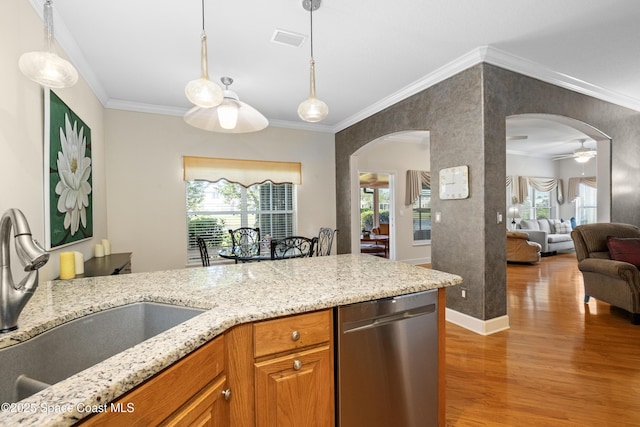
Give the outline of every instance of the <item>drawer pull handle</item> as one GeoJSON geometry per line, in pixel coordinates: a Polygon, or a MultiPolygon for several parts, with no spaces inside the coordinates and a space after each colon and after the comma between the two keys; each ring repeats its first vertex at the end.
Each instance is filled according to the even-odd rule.
{"type": "Polygon", "coordinates": [[[231,389],[225,389],[227,390],[223,390],[222,393],[223,398],[227,401],[229,401],[231,396],[231,389]]]}
{"type": "Polygon", "coordinates": [[[293,331],[291,335],[291,339],[294,341],[298,341],[300,338],[300,333],[296,330],[297,331],[293,331]]]}
{"type": "Polygon", "coordinates": [[[293,369],[297,371],[301,369],[302,367],[302,363],[301,361],[296,359],[293,364],[293,369]]]}

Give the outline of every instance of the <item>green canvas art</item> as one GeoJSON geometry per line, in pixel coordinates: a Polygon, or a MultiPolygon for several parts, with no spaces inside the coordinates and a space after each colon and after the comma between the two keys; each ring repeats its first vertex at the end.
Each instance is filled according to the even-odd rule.
{"type": "Polygon", "coordinates": [[[51,249],[71,244],[93,236],[92,194],[93,190],[92,181],[91,130],[79,116],[72,110],[51,90],[45,90],[45,210],[45,239],[46,248],[51,249]]]}

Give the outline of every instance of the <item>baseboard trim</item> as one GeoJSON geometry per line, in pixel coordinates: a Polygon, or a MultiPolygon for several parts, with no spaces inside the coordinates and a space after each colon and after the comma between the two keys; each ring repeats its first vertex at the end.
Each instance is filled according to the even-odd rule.
{"type": "Polygon", "coordinates": [[[509,329],[509,320],[508,315],[501,316],[493,319],[485,320],[478,319],[468,315],[449,308],[446,308],[445,312],[447,321],[481,335],[488,335],[509,329]]]}

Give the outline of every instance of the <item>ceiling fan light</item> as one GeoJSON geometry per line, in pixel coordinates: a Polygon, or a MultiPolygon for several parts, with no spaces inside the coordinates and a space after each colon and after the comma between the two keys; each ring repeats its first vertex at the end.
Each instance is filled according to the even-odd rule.
{"type": "Polygon", "coordinates": [[[589,161],[592,157],[593,156],[576,156],[575,159],[576,162],[581,163],[585,163],[589,161]]]}
{"type": "Polygon", "coordinates": [[[184,116],[185,122],[190,125],[207,131],[225,133],[243,133],[256,132],[262,130],[268,126],[269,122],[261,113],[251,106],[239,100],[238,95],[227,88],[233,83],[233,79],[229,77],[221,77],[221,81],[226,88],[223,93],[223,100],[221,104],[211,108],[203,108],[195,106],[188,111],[184,116]]]}
{"type": "Polygon", "coordinates": [[[231,99],[225,98],[223,102],[217,107],[217,111],[220,124],[220,126],[224,129],[230,130],[235,128],[237,124],[238,116],[238,104],[231,99]]]}

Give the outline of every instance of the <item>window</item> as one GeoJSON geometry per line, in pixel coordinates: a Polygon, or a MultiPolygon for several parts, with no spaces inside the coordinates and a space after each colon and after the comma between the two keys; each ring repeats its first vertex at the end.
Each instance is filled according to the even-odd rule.
{"type": "Polygon", "coordinates": [[[389,205],[390,192],[388,188],[366,188],[362,187],[360,190],[360,203],[361,225],[361,230],[365,230],[369,231],[380,224],[389,224],[389,205]]]}
{"type": "Polygon", "coordinates": [[[550,219],[555,217],[556,205],[553,195],[554,191],[548,192],[542,192],[537,190],[530,185],[528,190],[529,194],[520,207],[520,214],[522,219],[542,219],[546,218],[550,219]]]}
{"type": "Polygon", "coordinates": [[[431,210],[430,206],[431,196],[431,190],[423,182],[420,194],[413,205],[413,238],[414,242],[429,241],[431,240],[431,210]]]}
{"type": "Polygon", "coordinates": [[[217,182],[199,181],[186,181],[186,200],[188,247],[188,263],[200,263],[200,257],[196,241],[197,235],[204,236],[210,249],[209,253],[212,257],[216,256],[219,249],[230,245],[230,235],[228,230],[240,227],[260,227],[261,237],[269,235],[275,239],[296,234],[295,213],[295,185],[266,183],[252,185],[247,188],[241,185],[221,180],[217,182]]]}
{"type": "Polygon", "coordinates": [[[597,222],[597,189],[583,183],[579,183],[579,196],[575,199],[576,203],[576,214],[577,224],[585,224],[597,222]]]}

